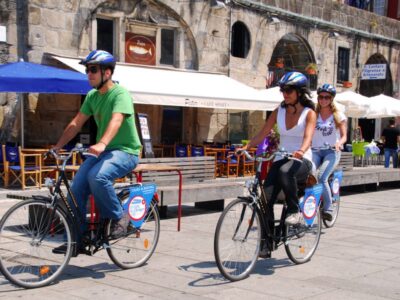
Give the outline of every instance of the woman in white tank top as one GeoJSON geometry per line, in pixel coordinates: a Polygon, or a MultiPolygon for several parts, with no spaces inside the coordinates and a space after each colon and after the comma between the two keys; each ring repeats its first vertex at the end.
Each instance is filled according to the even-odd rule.
{"type": "Polygon", "coordinates": [[[331,209],[332,200],[331,191],[328,182],[329,177],[339,162],[340,159],[341,149],[347,138],[347,133],[346,116],[342,113],[338,111],[333,101],[336,94],[336,90],[334,86],[330,84],[324,84],[317,90],[318,96],[318,102],[316,110],[317,114],[317,122],[315,131],[312,142],[312,159],[315,166],[318,170],[318,181],[323,184],[323,194],[324,204],[322,217],[328,221],[332,221],[332,207],[331,209]]]}
{"type": "MultiPolygon", "coordinates": [[[[291,225],[299,223],[301,216],[299,212],[297,190],[297,182],[305,181],[312,168],[310,148],[316,122],[316,116],[307,83],[307,78],[302,74],[298,72],[291,72],[284,75],[279,82],[280,87],[283,94],[284,100],[277,109],[275,109],[269,117],[261,130],[243,149],[246,150],[256,146],[267,136],[276,123],[278,127],[280,136],[280,142],[279,147],[291,153],[301,160],[290,160],[286,158],[274,161],[271,167],[264,183],[264,187],[267,203],[267,208],[268,220],[274,220],[273,206],[280,191],[283,190],[285,194],[287,207],[287,215],[285,223],[291,225]]],[[[271,250],[272,243],[267,243],[268,249],[262,248],[261,254],[267,256],[266,251],[271,250]]],[[[273,228],[274,224],[270,223],[270,228],[273,228]]]]}

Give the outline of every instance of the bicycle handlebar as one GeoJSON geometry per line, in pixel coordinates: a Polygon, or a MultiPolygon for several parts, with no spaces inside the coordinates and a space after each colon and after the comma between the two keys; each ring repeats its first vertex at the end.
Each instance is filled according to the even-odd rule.
{"type": "Polygon", "coordinates": [[[62,162],[62,167],[65,167],[67,161],[72,157],[73,153],[80,153],[84,156],[89,156],[97,158],[98,156],[92,153],[88,152],[88,148],[84,148],[81,144],[77,144],[75,147],[68,152],[64,154],[58,154],[55,149],[51,149],[43,155],[45,160],[49,154],[55,158],[57,160],[63,161],[62,162]]]}
{"type": "Polygon", "coordinates": [[[268,158],[258,157],[253,157],[245,150],[241,150],[237,151],[237,154],[243,154],[250,160],[260,162],[265,162],[270,161],[276,157],[286,158],[289,159],[293,160],[302,161],[302,160],[295,157],[290,153],[285,150],[281,149],[280,149],[271,154],[268,158]]]}

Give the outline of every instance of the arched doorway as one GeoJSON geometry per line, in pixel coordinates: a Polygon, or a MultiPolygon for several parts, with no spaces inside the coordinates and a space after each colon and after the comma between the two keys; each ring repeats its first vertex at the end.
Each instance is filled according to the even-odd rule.
{"type": "Polygon", "coordinates": [[[309,79],[310,85],[309,87],[314,91],[317,87],[317,74],[312,74],[311,70],[307,72],[309,66],[315,66],[315,57],[307,41],[299,35],[292,33],[290,33],[285,35],[280,39],[275,48],[268,64],[267,82],[266,86],[268,88],[276,86],[279,80],[286,72],[295,71],[305,74],[309,79]]]}
{"type": "MultiPolygon", "coordinates": [[[[376,53],[370,57],[367,61],[365,65],[386,65],[386,73],[385,78],[379,79],[369,79],[367,76],[360,80],[360,84],[359,93],[365,96],[370,97],[375,96],[380,94],[384,94],[389,96],[393,96],[393,87],[392,78],[389,66],[386,59],[382,54],[376,53]]],[[[362,129],[363,137],[366,141],[370,141],[376,137],[380,136],[381,126],[380,121],[378,122],[374,119],[359,119],[359,125],[362,129]]]]}

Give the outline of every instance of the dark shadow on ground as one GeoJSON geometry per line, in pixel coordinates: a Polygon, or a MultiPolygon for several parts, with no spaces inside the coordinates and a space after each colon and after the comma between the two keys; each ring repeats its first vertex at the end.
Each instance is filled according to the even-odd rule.
{"type": "MultiPolygon", "coordinates": [[[[228,284],[232,282],[227,279],[220,273],[215,273],[205,272],[201,270],[203,269],[214,268],[218,267],[214,261],[209,261],[207,262],[200,262],[188,265],[184,265],[179,267],[181,270],[193,273],[197,273],[201,275],[201,278],[189,282],[189,286],[197,287],[201,287],[214,286],[228,284]],[[213,282],[209,282],[210,279],[213,282]]],[[[288,258],[280,259],[271,258],[269,259],[258,259],[254,268],[248,276],[257,275],[273,275],[276,269],[285,267],[289,267],[294,265],[288,258]]]]}

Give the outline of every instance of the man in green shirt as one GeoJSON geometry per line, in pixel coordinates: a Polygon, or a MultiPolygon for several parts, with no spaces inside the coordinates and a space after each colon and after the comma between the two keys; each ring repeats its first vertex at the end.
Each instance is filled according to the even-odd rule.
{"type": "MultiPolygon", "coordinates": [[[[126,232],[128,221],[123,215],[122,208],[113,187],[114,180],[124,176],[133,170],[138,163],[138,157],[141,149],[141,145],[135,125],[134,110],[132,100],[127,90],[112,81],[112,76],[116,63],[115,59],[110,53],[100,50],[94,50],[84,59],[80,63],[86,66],[86,71],[90,85],[94,88],[88,93],[80,110],[74,118],[67,126],[54,148],[56,150],[60,149],[76,136],[90,116],[94,117],[97,127],[96,144],[89,147],[89,152],[97,157],[88,157],[81,166],[74,179],[71,188],[83,217],[86,216],[86,202],[90,194],[94,196],[96,204],[100,211],[101,217],[112,219],[112,236],[117,237],[126,232]]],[[[62,249],[55,248],[52,252],[62,253],[62,249]]]]}

